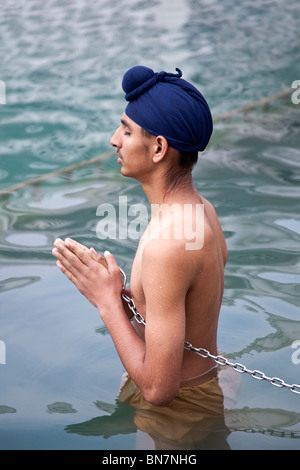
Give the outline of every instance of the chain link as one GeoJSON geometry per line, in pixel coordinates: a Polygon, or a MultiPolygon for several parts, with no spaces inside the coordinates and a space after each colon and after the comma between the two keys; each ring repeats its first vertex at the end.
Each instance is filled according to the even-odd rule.
{"type": "MultiPolygon", "coordinates": [[[[234,363],[228,360],[227,358],[220,355],[214,355],[210,353],[210,352],[203,348],[196,348],[189,342],[185,341],[184,349],[192,351],[198,355],[204,358],[209,358],[214,360],[218,365],[223,366],[228,366],[235,370],[236,372],[249,374],[255,379],[260,381],[264,380],[270,383],[274,386],[280,388],[286,388],[295,393],[300,395],[300,385],[294,384],[291,385],[286,383],[281,379],[277,377],[272,378],[267,376],[262,372],[258,370],[252,370],[248,369],[245,365],[238,363],[234,363]]],[[[137,322],[146,326],[146,323],[143,317],[137,310],[134,303],[133,299],[126,295],[127,294],[122,294],[122,298],[127,302],[128,306],[137,322]]],[[[123,287],[125,290],[126,282],[126,274],[120,269],[121,273],[123,277],[123,287]]]]}
{"type": "Polygon", "coordinates": [[[126,294],[122,294],[122,298],[127,302],[129,308],[132,312],[135,319],[139,324],[144,324],[142,325],[146,326],[145,320],[144,319],[140,313],[136,310],[135,304],[132,298],[128,297],[126,294]]]}
{"type": "MultiPolygon", "coordinates": [[[[145,320],[144,319],[140,313],[137,310],[135,306],[135,304],[132,298],[131,298],[125,294],[122,294],[122,298],[127,302],[128,306],[136,320],[139,324],[144,324],[142,325],[146,326],[145,320]]],[[[123,278],[123,288],[124,290],[126,286],[127,278],[125,272],[120,268],[119,267],[122,276],[123,278]]]]}
{"type": "Polygon", "coordinates": [[[300,395],[300,385],[294,384],[291,385],[286,383],[281,379],[277,377],[272,378],[267,376],[262,372],[258,370],[249,370],[246,366],[239,363],[234,363],[230,361],[226,358],[222,356],[218,355],[216,356],[212,354],[204,348],[197,348],[193,347],[189,342],[185,342],[185,349],[195,352],[198,355],[204,358],[210,358],[214,360],[218,364],[222,366],[228,366],[234,369],[236,372],[249,374],[255,379],[260,380],[264,380],[279,388],[286,388],[295,393],[300,395]]]}

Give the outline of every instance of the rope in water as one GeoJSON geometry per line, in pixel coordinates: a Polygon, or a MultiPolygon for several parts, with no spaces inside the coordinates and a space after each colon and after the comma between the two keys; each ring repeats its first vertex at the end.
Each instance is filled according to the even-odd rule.
{"type": "Polygon", "coordinates": [[[272,102],[277,100],[286,98],[290,96],[294,90],[292,89],[286,89],[282,91],[268,97],[241,107],[225,113],[221,114],[213,119],[214,123],[223,120],[228,120],[238,114],[244,113],[244,114],[256,108],[261,107],[268,106],[272,102]]]}
{"type": "MultiPolygon", "coordinates": [[[[5,196],[22,189],[28,186],[38,184],[44,181],[61,175],[70,173],[73,171],[83,167],[97,163],[112,157],[116,153],[112,151],[100,155],[87,160],[82,161],[76,164],[48,173],[35,178],[31,179],[25,181],[0,190],[0,196],[5,196]]],[[[293,90],[291,89],[287,89],[268,97],[233,110],[219,115],[213,118],[214,123],[224,120],[229,120],[233,117],[239,114],[244,113],[244,114],[256,108],[269,105],[270,103],[280,99],[286,98],[292,94],[293,90]]]]}
{"type": "Polygon", "coordinates": [[[19,190],[27,186],[38,184],[48,179],[59,176],[63,174],[71,173],[73,171],[80,168],[97,163],[106,159],[114,155],[114,152],[108,152],[87,160],[82,161],[78,163],[46,174],[40,176],[11,186],[0,191],[0,196],[4,196],[19,190]]]}

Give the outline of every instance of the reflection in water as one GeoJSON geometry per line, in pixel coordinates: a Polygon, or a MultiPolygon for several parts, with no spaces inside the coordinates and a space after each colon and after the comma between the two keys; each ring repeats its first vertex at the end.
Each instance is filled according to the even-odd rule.
{"type": "Polygon", "coordinates": [[[227,438],[230,432],[225,423],[224,404],[229,407],[235,403],[240,384],[239,374],[232,374],[231,370],[224,368],[220,368],[219,374],[207,382],[197,386],[181,388],[177,396],[169,406],[158,407],[150,405],[144,398],[129,376],[125,373],[122,379],[120,391],[115,407],[98,401],[96,406],[103,411],[110,412],[110,416],[103,416],[81,423],[67,426],[65,430],[69,433],[76,433],[82,435],[109,437],[113,435],[137,432],[136,449],[155,449],[159,450],[166,449],[229,449],[227,438]],[[223,388],[227,392],[224,398],[223,388]]]}
{"type": "Polygon", "coordinates": [[[145,401],[136,387],[130,380],[125,381],[115,405],[102,402],[96,402],[96,407],[110,415],[96,417],[86,422],[68,425],[65,429],[66,432],[86,436],[98,436],[107,439],[116,435],[136,433],[136,449],[177,450],[188,449],[193,450],[210,449],[226,450],[230,449],[228,438],[232,432],[259,433],[272,436],[293,439],[300,439],[300,431],[295,429],[288,429],[300,423],[300,413],[280,409],[248,408],[236,408],[236,402],[240,384],[239,374],[221,366],[218,376],[207,383],[197,387],[188,387],[170,406],[160,407],[152,406],[145,401]]]}
{"type": "Polygon", "coordinates": [[[232,431],[240,431],[258,433],[267,433],[283,437],[300,438],[300,430],[287,431],[283,428],[289,428],[296,425],[300,422],[300,413],[298,413],[280,409],[265,409],[244,407],[243,409],[227,410],[226,415],[226,423],[232,431]]]}
{"type": "Polygon", "coordinates": [[[238,352],[233,353],[229,356],[241,357],[245,354],[248,354],[253,351],[261,352],[272,351],[274,352],[282,349],[285,347],[290,347],[292,343],[300,337],[300,322],[289,319],[284,318],[279,316],[270,314],[268,317],[269,324],[273,327],[275,331],[263,337],[259,338],[259,337],[238,352]]]}
{"type": "Polygon", "coordinates": [[[41,278],[37,276],[26,276],[22,277],[17,277],[5,279],[0,281],[0,293],[8,291],[14,289],[18,289],[18,288],[27,286],[31,284],[40,280],[41,278]]]}
{"type": "Polygon", "coordinates": [[[195,449],[215,447],[215,440],[217,436],[218,448],[227,448],[226,437],[228,433],[224,421],[224,399],[222,390],[219,384],[218,377],[216,376],[202,385],[181,388],[178,394],[170,405],[159,407],[150,405],[144,398],[139,390],[128,376],[120,391],[119,400],[129,404],[136,409],[135,422],[139,430],[152,438],[155,449],[195,449]]]}
{"type": "Polygon", "coordinates": [[[17,410],[14,408],[9,406],[1,405],[0,406],[0,414],[15,413],[16,413],[17,410]]]}
{"type": "Polygon", "coordinates": [[[54,403],[47,405],[47,409],[48,413],[57,413],[64,414],[75,413],[78,411],[74,410],[74,409],[71,404],[64,402],[54,402],[54,403]]]}
{"type": "Polygon", "coordinates": [[[169,406],[158,407],[150,405],[143,397],[141,393],[126,373],[123,378],[119,395],[114,408],[110,405],[97,401],[97,407],[106,412],[111,412],[110,416],[102,416],[83,423],[66,426],[66,432],[83,435],[108,437],[126,433],[137,433],[137,448],[144,449],[188,449],[215,448],[228,449],[227,439],[228,431],[224,421],[224,396],[217,376],[202,385],[182,388],[177,396],[169,406]]]}
{"type": "Polygon", "coordinates": [[[175,412],[173,417],[172,407],[162,407],[161,411],[158,407],[153,407],[149,406],[149,409],[141,410],[136,410],[129,405],[121,402],[117,399],[115,410],[111,415],[97,417],[85,422],[66,426],[65,431],[68,433],[74,433],[86,436],[100,436],[106,439],[115,435],[137,433],[137,448],[142,449],[154,448],[159,449],[208,449],[212,448],[219,449],[224,449],[229,448],[226,439],[229,432],[224,423],[224,415],[210,412],[203,410],[200,405],[197,410],[186,412],[183,410],[180,416],[175,412]],[[180,439],[175,439],[180,431],[187,434],[180,439]]]}
{"type": "MultiPolygon", "coordinates": [[[[132,407],[117,400],[113,409],[111,404],[103,404],[103,411],[107,412],[109,409],[112,414],[93,418],[88,421],[76,424],[66,426],[65,431],[68,433],[73,433],[85,436],[98,436],[107,439],[112,436],[124,434],[136,433],[137,428],[134,422],[135,411],[132,407]]],[[[101,409],[99,405],[97,407],[101,409]]]]}

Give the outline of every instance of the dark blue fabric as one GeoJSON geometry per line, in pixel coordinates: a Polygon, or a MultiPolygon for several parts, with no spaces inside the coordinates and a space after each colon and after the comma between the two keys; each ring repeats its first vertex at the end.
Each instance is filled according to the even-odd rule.
{"type": "Polygon", "coordinates": [[[169,145],[181,151],[203,151],[209,142],[213,128],[212,116],[208,105],[202,94],[191,84],[182,78],[182,72],[176,67],[177,74],[164,72],[156,73],[150,68],[142,66],[135,66],[127,71],[123,78],[122,86],[125,93],[125,99],[129,102],[125,110],[128,117],[151,134],[156,136],[161,135],[165,137],[169,145]]]}

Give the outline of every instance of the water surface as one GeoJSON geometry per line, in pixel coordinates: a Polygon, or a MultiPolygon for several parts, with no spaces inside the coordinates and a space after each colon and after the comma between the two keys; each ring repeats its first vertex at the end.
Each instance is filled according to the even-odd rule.
{"type": "MultiPolygon", "coordinates": [[[[120,79],[128,67],[141,63],[158,70],[174,71],[176,67],[206,94],[214,116],[280,91],[299,78],[299,6],[297,1],[249,1],[177,0],[96,2],[72,1],[5,0],[0,17],[0,79],[6,83],[6,105],[0,105],[0,189],[90,158],[109,150],[109,140],[125,107],[120,79]]],[[[120,265],[129,275],[137,240],[98,240],[96,207],[105,202],[117,205],[119,195],[127,196],[128,204],[147,203],[139,183],[121,177],[115,156],[102,162],[24,189],[0,200],[0,339],[6,346],[5,364],[0,364],[0,449],[135,449],[138,436],[131,409],[119,406],[117,399],[123,369],[110,338],[96,311],[57,270],[51,251],[55,238],[71,236],[102,251],[108,249],[114,253],[120,265]]],[[[293,343],[300,340],[299,308],[300,172],[299,107],[288,100],[278,100],[269,107],[217,124],[211,143],[194,170],[194,182],[200,192],[214,204],[221,222],[229,249],[224,298],[220,319],[219,347],[230,359],[284,380],[289,384],[300,383],[300,364],[293,362],[293,343]]],[[[227,444],[231,449],[298,449],[300,434],[300,396],[244,375],[237,403],[226,408],[227,444]]],[[[218,448],[218,431],[211,433],[210,446],[218,448]]]]}

